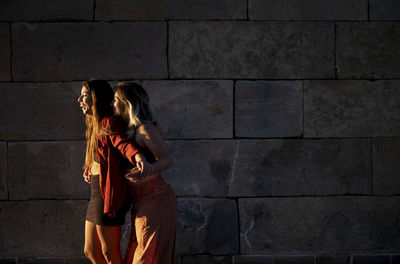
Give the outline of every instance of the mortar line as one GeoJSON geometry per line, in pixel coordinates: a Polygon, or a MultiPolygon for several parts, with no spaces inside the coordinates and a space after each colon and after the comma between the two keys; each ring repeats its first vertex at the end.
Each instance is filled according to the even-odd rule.
{"type": "MultiPolygon", "coordinates": [[[[24,20],[11,22],[14,23],[43,24],[69,23],[91,23],[95,22],[104,23],[145,23],[164,22],[167,20],[87,20],[65,19],[61,19],[57,20],[24,20]]],[[[254,20],[241,19],[209,20],[190,20],[168,19],[168,21],[173,22],[203,22],[207,23],[218,22],[250,22],[248,21],[255,22],[303,22],[308,23],[315,22],[313,23],[326,22],[336,22],[353,23],[368,22],[368,20],[264,20],[260,19],[254,20]]],[[[370,21],[379,22],[391,22],[398,23],[400,20],[391,19],[387,20],[379,19],[375,19],[370,21]]],[[[0,23],[10,23],[10,21],[4,20],[0,20],[0,23]]]]}
{"type": "Polygon", "coordinates": [[[367,0],[367,21],[370,21],[370,0],[367,0]]]}
{"type": "Polygon", "coordinates": [[[247,19],[245,20],[249,21],[250,20],[249,17],[249,0],[247,0],[247,4],[246,11],[247,19]]]}
{"type": "Polygon", "coordinates": [[[96,15],[96,0],[93,0],[93,12],[92,21],[95,21],[96,15]]]}
{"type": "MultiPolygon", "coordinates": [[[[328,137],[324,138],[307,138],[293,137],[277,138],[279,137],[271,138],[254,138],[238,137],[233,140],[246,140],[250,141],[263,140],[300,140],[307,141],[330,140],[339,140],[337,141],[346,140],[354,140],[367,139],[371,139],[371,137],[367,137],[335,138],[328,137]]],[[[9,143],[13,143],[46,142],[60,142],[81,141],[85,141],[84,137],[80,138],[70,139],[34,139],[18,140],[3,139],[5,140],[9,140],[9,143]]],[[[232,140],[232,138],[165,138],[166,141],[172,141],[170,142],[177,141],[221,141],[232,140]]],[[[400,137],[378,137],[384,139],[400,139],[400,137]]]]}
{"type": "MultiPolygon", "coordinates": [[[[234,77],[230,78],[232,79],[226,78],[209,78],[203,77],[205,78],[199,77],[201,78],[177,78],[173,79],[163,78],[143,79],[139,78],[126,78],[106,79],[106,81],[132,81],[136,80],[153,82],[151,81],[177,81],[175,82],[182,81],[222,81],[230,80],[243,81],[266,81],[270,82],[281,81],[288,81],[292,82],[297,81],[347,81],[369,81],[373,82],[380,81],[399,81],[400,78],[390,78],[368,79],[348,79],[344,78],[342,79],[328,78],[324,79],[320,78],[293,79],[262,79],[258,78],[250,79],[234,79],[234,77]]],[[[45,83],[61,83],[82,82],[87,79],[73,79],[71,80],[43,80],[39,81],[35,80],[15,81],[13,82],[16,83],[38,84],[45,83]]],[[[10,81],[0,81],[0,83],[10,83],[10,81]]]]}

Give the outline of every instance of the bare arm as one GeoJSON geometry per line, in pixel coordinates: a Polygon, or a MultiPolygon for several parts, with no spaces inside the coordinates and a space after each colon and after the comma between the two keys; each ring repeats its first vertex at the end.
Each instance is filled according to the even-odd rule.
{"type": "Polygon", "coordinates": [[[156,158],[156,162],[152,163],[152,168],[149,174],[160,173],[172,166],[173,162],[172,156],[165,141],[162,138],[156,126],[152,124],[142,124],[138,130],[138,138],[137,142],[140,146],[148,148],[153,154],[156,158]]]}

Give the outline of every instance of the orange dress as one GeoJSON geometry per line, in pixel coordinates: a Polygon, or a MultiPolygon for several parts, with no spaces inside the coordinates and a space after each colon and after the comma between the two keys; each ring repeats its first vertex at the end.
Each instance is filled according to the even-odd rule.
{"type": "Polygon", "coordinates": [[[177,203],[176,196],[171,186],[165,182],[161,176],[144,183],[129,186],[129,191],[133,199],[132,208],[132,231],[130,241],[130,245],[126,257],[128,260],[133,259],[132,264],[175,264],[175,237],[176,233],[177,203]]]}

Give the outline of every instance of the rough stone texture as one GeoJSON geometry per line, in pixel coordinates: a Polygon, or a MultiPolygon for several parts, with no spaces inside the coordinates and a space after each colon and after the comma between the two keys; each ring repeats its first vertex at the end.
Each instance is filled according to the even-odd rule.
{"type": "Polygon", "coordinates": [[[10,41],[10,28],[9,24],[4,23],[0,23],[0,81],[7,81],[11,80],[11,60],[10,41]]]}
{"type": "Polygon", "coordinates": [[[370,19],[373,20],[400,20],[400,2],[397,0],[369,0],[370,14],[370,19]]]}
{"type": "Polygon", "coordinates": [[[143,84],[149,95],[158,117],[159,124],[165,138],[231,138],[233,135],[232,131],[233,121],[233,110],[232,106],[233,96],[233,81],[146,81],[143,84]]]}
{"type": "Polygon", "coordinates": [[[372,251],[379,249],[380,252],[398,252],[400,248],[400,231],[398,227],[398,220],[400,216],[400,197],[353,197],[327,197],[291,198],[251,198],[239,199],[241,252],[245,254],[262,254],[281,253],[300,254],[310,252],[317,253],[340,253],[349,252],[372,251]]]}
{"type": "Polygon", "coordinates": [[[335,0],[331,1],[319,0],[263,0],[249,0],[249,16],[250,20],[368,20],[368,0],[355,0],[351,1],[343,0],[335,0]]]}
{"type": "Polygon", "coordinates": [[[274,264],[275,259],[274,256],[262,256],[264,255],[256,256],[244,255],[240,255],[238,256],[234,256],[234,260],[233,264],[274,264]]]}
{"type": "Polygon", "coordinates": [[[315,256],[276,256],[275,259],[275,263],[273,264],[315,264],[315,256]]]}
{"type": "Polygon", "coordinates": [[[8,162],[9,192],[10,200],[47,199],[90,199],[90,186],[83,179],[82,175],[83,171],[82,168],[85,158],[84,154],[86,145],[83,141],[63,141],[61,142],[37,142],[9,143],[8,152],[8,162]]]}
{"type": "Polygon", "coordinates": [[[181,264],[232,264],[232,256],[221,256],[201,255],[194,255],[190,256],[183,256],[182,259],[181,264]]]}
{"type": "Polygon", "coordinates": [[[21,258],[23,259],[18,259],[18,264],[65,264],[65,259],[63,258],[21,258]]]}
{"type": "Polygon", "coordinates": [[[276,196],[299,195],[328,195],[353,194],[371,194],[371,163],[370,140],[366,139],[318,140],[293,140],[240,140],[232,141],[228,140],[206,141],[168,141],[174,160],[174,166],[164,173],[165,179],[172,185],[178,196],[211,196],[215,197],[232,196],[276,196]]]}
{"type": "Polygon", "coordinates": [[[0,200],[4,199],[8,199],[8,192],[7,173],[7,142],[0,142],[0,189],[0,200]]]}
{"type": "Polygon", "coordinates": [[[24,201],[20,202],[6,201],[0,202],[0,256],[5,257],[28,257],[45,256],[49,257],[72,256],[77,256],[82,255],[84,240],[84,221],[87,205],[87,201],[47,201],[44,200],[40,201],[24,201]]]}
{"type": "Polygon", "coordinates": [[[80,82],[73,82],[69,83],[0,83],[0,104],[3,108],[0,112],[0,139],[15,140],[63,140],[84,139],[85,130],[84,117],[77,101],[82,86],[80,82]]]}
{"type": "Polygon", "coordinates": [[[238,142],[234,173],[229,194],[233,196],[278,196],[311,195],[370,194],[371,183],[370,160],[370,141],[366,139],[346,140],[338,140],[329,139],[320,141],[310,140],[242,140],[238,142]]]}
{"type": "Polygon", "coordinates": [[[397,48],[400,46],[400,22],[354,22],[350,23],[342,22],[338,22],[336,28],[336,59],[338,79],[369,79],[392,78],[400,78],[400,49],[397,48]]]}
{"type": "Polygon", "coordinates": [[[86,257],[70,257],[65,259],[65,264],[91,264],[91,261],[86,257]]]}
{"type": "Polygon", "coordinates": [[[400,153],[400,139],[373,139],[372,149],[373,165],[373,193],[376,195],[400,195],[400,179],[399,175],[400,167],[399,161],[400,153]]]}
{"type": "Polygon", "coordinates": [[[304,137],[380,137],[400,136],[400,105],[397,98],[400,96],[400,82],[396,80],[390,81],[358,81],[348,80],[335,81],[304,81],[303,93],[304,95],[304,137]]]}
{"type": "Polygon", "coordinates": [[[236,83],[235,96],[235,135],[239,137],[293,137],[302,135],[303,122],[302,102],[303,98],[302,93],[302,83],[299,81],[240,81],[236,83]]]}
{"type": "Polygon", "coordinates": [[[163,174],[165,179],[172,185],[175,191],[178,196],[212,196],[217,197],[226,196],[229,192],[229,184],[232,180],[232,166],[234,162],[235,151],[237,151],[238,144],[228,140],[198,140],[194,141],[169,141],[168,144],[174,159],[174,165],[163,174]]]}
{"type": "Polygon", "coordinates": [[[178,218],[177,227],[176,250],[177,254],[203,254],[222,255],[237,254],[239,250],[238,231],[237,206],[235,201],[226,199],[183,198],[178,199],[178,218]]]}
{"type": "Polygon", "coordinates": [[[321,255],[316,257],[316,264],[350,264],[350,256],[346,255],[341,255],[337,254],[339,255],[321,255]]]}
{"type": "Polygon", "coordinates": [[[0,258],[0,264],[17,264],[17,258],[0,258]]]}
{"type": "Polygon", "coordinates": [[[334,22],[253,22],[249,21],[235,22],[178,22],[169,22],[169,60],[170,78],[222,78],[245,79],[259,79],[266,78],[271,79],[330,78],[334,77],[334,22]]]}
{"type": "Polygon", "coordinates": [[[353,260],[352,264],[390,264],[390,255],[355,255],[354,257],[353,255],[353,260]]]}
{"type": "Polygon", "coordinates": [[[37,24],[17,23],[13,24],[13,75],[15,80],[22,81],[34,81],[81,80],[96,77],[107,79],[145,78],[150,79],[167,77],[166,42],[167,38],[166,23],[162,22],[112,23],[102,23],[43,23],[37,24]]]}
{"type": "Polygon", "coordinates": [[[66,20],[91,20],[93,16],[93,0],[37,0],[33,1],[29,0],[2,0],[0,3],[0,21],[9,21],[13,22],[18,21],[50,21],[55,20],[59,21],[66,20]]]}
{"type": "Polygon", "coordinates": [[[138,0],[134,1],[120,0],[96,0],[96,20],[176,20],[210,20],[215,19],[220,20],[247,19],[247,0],[218,0],[220,1],[206,0],[199,1],[193,0],[160,0],[142,1],[138,0]]]}

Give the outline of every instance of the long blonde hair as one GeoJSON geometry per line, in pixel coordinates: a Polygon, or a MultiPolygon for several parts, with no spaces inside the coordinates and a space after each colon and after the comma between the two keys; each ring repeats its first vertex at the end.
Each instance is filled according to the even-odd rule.
{"type": "Polygon", "coordinates": [[[96,154],[98,145],[97,141],[100,136],[107,133],[101,126],[101,121],[105,116],[109,115],[113,115],[113,109],[111,105],[113,98],[113,91],[110,85],[106,81],[99,79],[91,79],[84,82],[83,86],[87,88],[91,96],[92,104],[91,109],[92,115],[86,115],[86,138],[87,142],[84,169],[89,169],[93,162],[96,154]]]}
{"type": "Polygon", "coordinates": [[[152,123],[157,126],[157,122],[155,113],[150,103],[150,99],[146,91],[140,84],[127,82],[121,82],[116,85],[115,91],[119,96],[124,107],[123,112],[121,116],[128,125],[128,130],[133,128],[138,127],[143,123],[152,123]]]}

